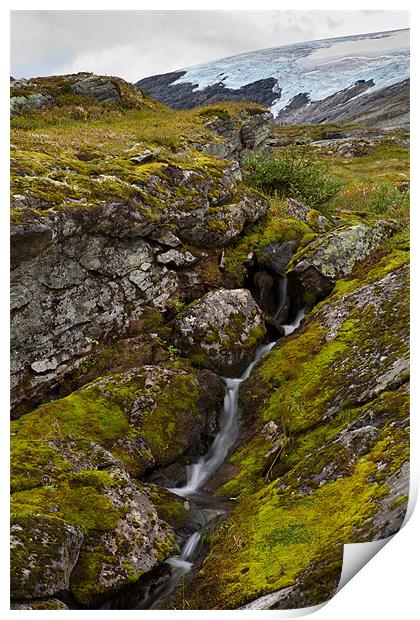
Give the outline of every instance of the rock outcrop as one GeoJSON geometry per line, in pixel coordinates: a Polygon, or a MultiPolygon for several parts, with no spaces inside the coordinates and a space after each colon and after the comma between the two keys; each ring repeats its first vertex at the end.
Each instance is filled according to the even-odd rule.
{"type": "MultiPolygon", "coordinates": [[[[130,182],[124,181],[134,192],[131,198],[107,200],[105,186],[96,202],[73,204],[70,195],[76,185],[61,183],[62,193],[53,204],[33,196],[38,188],[33,176],[21,177],[19,184],[28,180],[28,186],[15,189],[21,193],[14,196],[14,223],[12,227],[12,343],[13,349],[12,372],[13,401],[18,404],[23,401],[37,403],[62,380],[63,376],[79,367],[84,356],[96,349],[98,341],[112,341],[119,337],[141,318],[148,306],[164,311],[191,294],[196,296],[206,291],[206,265],[213,260],[208,254],[236,237],[244,227],[262,215],[267,207],[266,199],[254,192],[241,188],[241,175],[238,165],[197,154],[186,167],[161,162],[138,166],[130,164],[130,182]]],[[[44,193],[48,175],[38,185],[44,193]]],[[[125,183],[120,177],[117,184],[125,183]]]]}
{"type": "MultiPolygon", "coordinates": [[[[208,371],[193,373],[175,364],[171,366],[146,366],[128,373],[101,378],[73,393],[69,397],[46,404],[12,423],[12,596],[19,599],[52,596],[61,592],[71,592],[80,603],[89,605],[136,579],[168,556],[174,545],[175,533],[166,522],[167,518],[178,529],[186,523],[174,522],[166,499],[133,478],[190,454],[196,458],[209,446],[217,429],[218,415],[224,395],[223,382],[208,371]],[[165,521],[159,519],[153,500],[158,496],[159,513],[165,521]]],[[[170,483],[175,484],[179,480],[173,477],[170,483]]]]}
{"type": "Polygon", "coordinates": [[[227,87],[219,82],[201,90],[197,88],[198,84],[184,83],[174,83],[185,75],[187,71],[177,71],[169,73],[144,78],[136,83],[137,88],[148,93],[154,98],[172,107],[179,109],[188,109],[192,107],[211,104],[220,101],[253,101],[268,107],[278,95],[272,92],[277,80],[271,78],[258,80],[237,89],[227,87]]]}
{"type": "MultiPolygon", "coordinates": [[[[271,113],[257,108],[240,111],[235,118],[228,115],[222,111],[218,113],[216,108],[213,120],[212,118],[206,126],[224,138],[223,142],[210,142],[203,147],[204,152],[221,158],[236,159],[242,161],[251,153],[262,149],[269,150],[271,143],[271,138],[274,126],[274,119],[271,113]]],[[[208,114],[211,115],[211,109],[208,114]]]]}
{"type": "MultiPolygon", "coordinates": [[[[129,107],[137,107],[145,103],[142,94],[131,85],[120,78],[94,75],[90,73],[79,73],[62,76],[43,77],[19,80],[11,80],[11,85],[10,111],[11,115],[49,108],[65,103],[68,95],[79,97],[82,103],[85,98],[87,106],[95,100],[101,104],[123,104],[129,107]]],[[[81,110],[81,119],[86,111],[81,110]]]]}
{"type": "Polygon", "coordinates": [[[21,469],[15,483],[17,491],[12,495],[12,544],[11,557],[12,571],[11,584],[13,597],[22,599],[49,596],[70,591],[80,603],[90,604],[137,578],[167,556],[174,546],[174,532],[166,523],[160,520],[154,507],[140,485],[132,481],[126,472],[111,454],[95,443],[68,437],[56,440],[23,440],[19,437],[14,444],[14,458],[32,455],[33,463],[19,462],[21,469]],[[31,481],[31,474],[43,461],[46,466],[51,463],[48,473],[48,485],[31,481]]]}
{"type": "Polygon", "coordinates": [[[409,127],[409,99],[410,80],[406,79],[386,87],[371,91],[368,90],[374,85],[373,81],[353,85],[319,101],[297,100],[279,114],[278,121],[283,124],[291,124],[344,123],[363,124],[372,127],[390,128],[397,127],[409,127]]]}
{"type": "Polygon", "coordinates": [[[300,305],[322,299],[333,290],[335,281],[350,274],[356,264],[371,254],[396,228],[390,221],[378,221],[372,224],[361,222],[343,226],[319,236],[293,258],[288,270],[288,279],[295,299],[300,301],[300,305]]]}
{"type": "Polygon", "coordinates": [[[219,289],[206,295],[183,311],[173,324],[174,340],[184,354],[196,365],[209,368],[220,374],[230,376],[239,376],[251,361],[257,347],[262,342],[265,335],[265,327],[262,313],[248,290],[243,289],[233,290],[219,289]]]}

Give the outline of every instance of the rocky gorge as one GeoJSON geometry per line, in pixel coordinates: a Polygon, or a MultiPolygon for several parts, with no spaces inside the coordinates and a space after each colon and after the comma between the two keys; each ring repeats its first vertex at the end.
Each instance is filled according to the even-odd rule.
{"type": "Polygon", "coordinates": [[[344,543],[380,539],[397,531],[403,522],[408,495],[408,245],[404,178],[407,134],[384,132],[368,143],[372,131],[338,127],[339,137],[275,129],[272,115],[259,104],[231,102],[182,111],[170,110],[121,79],[78,74],[12,82],[11,293],[12,346],[11,499],[11,603],[16,609],[117,608],[285,608],[310,606],[331,597],[339,581],[344,543]],[[284,152],[303,139],[317,158],[330,161],[340,182],[333,199],[307,203],[294,190],[275,196],[249,183],[247,162],[257,153],[284,152]],[[378,201],[377,170],[397,187],[391,199],[378,201]],[[360,171],[362,166],[374,190],[370,202],[361,204],[360,171]],[[353,155],[330,149],[342,146],[343,131],[350,131],[353,155]]]}

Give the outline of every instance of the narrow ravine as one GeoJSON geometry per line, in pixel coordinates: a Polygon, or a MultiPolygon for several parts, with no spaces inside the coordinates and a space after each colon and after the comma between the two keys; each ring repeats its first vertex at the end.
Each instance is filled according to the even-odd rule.
{"type": "MultiPolygon", "coordinates": [[[[277,340],[259,347],[253,360],[239,378],[223,378],[226,385],[223,410],[221,415],[219,430],[208,452],[200,458],[197,463],[187,466],[187,480],[184,486],[167,489],[173,493],[189,499],[201,508],[204,524],[208,524],[216,515],[226,511],[217,510],[217,500],[212,495],[201,490],[206,483],[224,462],[239,436],[238,403],[238,396],[241,383],[247,379],[258,362],[273,348],[277,340]]],[[[192,570],[194,553],[200,540],[201,532],[194,532],[185,542],[179,555],[172,556],[165,561],[172,567],[171,575],[156,588],[149,592],[137,606],[137,609],[153,609],[166,597],[173,592],[181,578],[192,570]]],[[[291,323],[283,325],[285,336],[292,334],[299,326],[305,314],[305,309],[301,309],[291,323]]]]}

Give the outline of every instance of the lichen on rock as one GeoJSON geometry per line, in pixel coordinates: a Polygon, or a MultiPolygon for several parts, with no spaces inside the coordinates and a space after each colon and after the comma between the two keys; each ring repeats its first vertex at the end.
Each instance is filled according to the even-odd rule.
{"type": "Polygon", "coordinates": [[[194,365],[211,369],[221,374],[232,376],[238,376],[250,362],[257,347],[263,341],[265,334],[265,328],[264,319],[261,311],[253,299],[249,291],[242,289],[232,290],[220,289],[208,294],[185,309],[173,322],[174,341],[186,355],[188,355],[194,365]]]}

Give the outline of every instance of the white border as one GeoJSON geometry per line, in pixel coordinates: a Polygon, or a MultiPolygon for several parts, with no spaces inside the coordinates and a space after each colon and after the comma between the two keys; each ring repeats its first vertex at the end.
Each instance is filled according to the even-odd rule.
{"type": "MultiPolygon", "coordinates": [[[[396,537],[351,580],[351,585],[345,587],[324,607],[316,615],[321,620],[341,620],[371,617],[389,619],[397,617],[402,620],[418,617],[418,565],[416,557],[419,549],[420,511],[417,509],[410,521],[396,537]]],[[[6,82],[9,75],[9,19],[8,10],[69,10],[73,9],[90,10],[116,9],[125,10],[255,10],[255,2],[244,0],[238,2],[215,0],[211,2],[201,2],[199,7],[191,1],[154,1],[151,7],[150,3],[119,0],[117,6],[104,6],[103,1],[72,0],[74,2],[38,2],[35,7],[33,2],[16,1],[1,9],[2,49],[1,60],[3,67],[4,93],[0,118],[3,126],[1,136],[8,135],[8,123],[9,111],[6,82]]],[[[418,127],[416,103],[419,99],[417,68],[419,64],[417,18],[418,10],[413,2],[400,6],[392,2],[341,3],[338,7],[336,2],[296,2],[291,3],[270,1],[258,2],[258,10],[360,10],[411,10],[412,82],[412,152],[414,156],[418,142],[418,127]]],[[[2,304],[0,305],[1,363],[0,381],[4,421],[7,417],[9,359],[8,354],[8,251],[9,245],[8,222],[4,220],[7,209],[4,203],[0,234],[2,304]]],[[[418,338],[414,317],[420,317],[420,297],[415,293],[420,290],[419,282],[418,255],[420,243],[412,243],[412,250],[412,368],[416,379],[418,370],[418,338]]],[[[419,436],[416,407],[418,400],[417,383],[415,379],[412,399],[411,486],[410,505],[414,501],[419,485],[419,463],[420,459],[419,436]]],[[[10,612],[8,597],[9,588],[8,567],[8,531],[6,518],[1,533],[1,608],[8,614],[25,614],[33,612],[10,612]]],[[[413,155],[412,194],[412,237],[416,242],[420,234],[419,219],[420,213],[415,165],[417,161],[413,155]]],[[[4,506],[8,504],[8,440],[0,454],[1,462],[1,484],[4,506]]],[[[8,139],[3,139],[1,153],[2,172],[0,179],[3,202],[8,194],[9,179],[5,173],[8,169],[8,139]]],[[[270,614],[270,619],[275,614],[282,618],[296,616],[287,612],[216,611],[200,611],[201,617],[216,614],[229,618],[234,614],[270,614]]],[[[153,611],[155,619],[171,618],[173,614],[196,613],[179,611],[153,611]]],[[[86,614],[93,619],[103,612],[87,611],[74,611],[65,613],[86,614]]],[[[111,613],[126,615],[134,612],[128,610],[111,613]]],[[[40,615],[59,613],[39,611],[40,615]]],[[[3,436],[8,436],[6,421],[6,428],[3,436]]]]}

